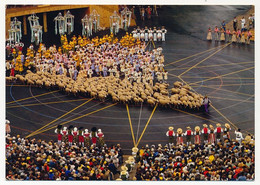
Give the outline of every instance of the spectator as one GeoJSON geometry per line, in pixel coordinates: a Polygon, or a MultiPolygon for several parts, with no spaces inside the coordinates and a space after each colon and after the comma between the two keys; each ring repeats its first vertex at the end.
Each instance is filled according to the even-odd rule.
{"type": "Polygon", "coordinates": [[[97,147],[91,146],[90,148],[84,147],[79,147],[75,145],[70,146],[66,143],[62,142],[61,145],[52,141],[48,142],[41,140],[20,138],[18,135],[17,138],[13,137],[7,137],[6,142],[6,179],[9,180],[113,180],[114,176],[111,172],[115,174],[118,173],[117,167],[114,163],[115,159],[118,159],[118,152],[121,150],[120,145],[108,147],[109,146],[97,147]]]}
{"type": "Polygon", "coordinates": [[[254,177],[254,144],[243,144],[240,148],[237,141],[228,141],[220,142],[215,145],[208,144],[196,145],[179,145],[170,147],[166,146],[164,148],[161,146],[148,148],[150,147],[143,148],[138,151],[136,156],[137,168],[135,178],[139,180],[197,180],[205,181],[212,180],[216,181],[229,180],[240,180],[238,181],[252,180],[254,177]]]}

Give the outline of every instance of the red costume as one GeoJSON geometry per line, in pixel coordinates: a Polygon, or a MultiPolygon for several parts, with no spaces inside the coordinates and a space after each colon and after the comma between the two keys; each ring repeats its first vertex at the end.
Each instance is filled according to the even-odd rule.
{"type": "Polygon", "coordinates": [[[169,130],[167,133],[167,136],[174,136],[174,131],[173,130],[169,130]]]}
{"type": "Polygon", "coordinates": [[[207,125],[204,125],[204,129],[203,127],[202,131],[204,142],[208,142],[209,136],[209,128],[208,130],[207,125]]]}
{"type": "Polygon", "coordinates": [[[62,135],[61,128],[63,126],[60,125],[59,124],[55,130],[56,135],[57,133],[58,143],[61,143],[62,139],[62,135]]]}
{"type": "Polygon", "coordinates": [[[12,66],[10,76],[14,76],[15,68],[13,67],[12,66]]]}
{"type": "Polygon", "coordinates": [[[176,144],[178,145],[183,144],[183,139],[182,135],[184,134],[179,134],[178,132],[177,137],[177,143],[176,144]]]}
{"type": "Polygon", "coordinates": [[[100,132],[96,135],[100,138],[101,138],[105,135],[101,132],[100,132]]]}
{"type": "Polygon", "coordinates": [[[58,137],[58,141],[61,141],[62,139],[62,135],[59,130],[58,137]]]}
{"type": "Polygon", "coordinates": [[[73,141],[73,136],[71,128],[68,132],[68,142],[72,143],[73,141]]]}
{"type": "Polygon", "coordinates": [[[79,143],[80,143],[84,142],[84,138],[83,133],[80,129],[78,139],[79,139],[79,143]]]}
{"type": "Polygon", "coordinates": [[[97,140],[97,136],[98,137],[96,132],[93,132],[92,130],[91,135],[92,143],[95,144],[96,144],[97,140]]]}
{"type": "Polygon", "coordinates": [[[84,132],[83,136],[86,138],[89,138],[90,137],[90,133],[88,133],[84,132]]]}
{"type": "Polygon", "coordinates": [[[200,144],[200,133],[201,135],[200,131],[195,131],[194,133],[195,137],[194,135],[195,144],[200,144]]]}
{"type": "Polygon", "coordinates": [[[212,129],[210,130],[209,139],[209,143],[214,144],[215,142],[215,138],[214,129],[212,129]]]}

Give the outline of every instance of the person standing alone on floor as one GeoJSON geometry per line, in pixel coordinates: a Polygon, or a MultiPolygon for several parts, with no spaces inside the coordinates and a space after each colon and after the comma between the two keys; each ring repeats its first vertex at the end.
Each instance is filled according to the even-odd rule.
{"type": "Polygon", "coordinates": [[[203,100],[203,104],[206,112],[209,113],[208,108],[211,102],[207,96],[205,96],[203,100]]]}
{"type": "Polygon", "coordinates": [[[234,31],[237,31],[237,21],[236,17],[234,17],[233,22],[233,27],[234,31]]]}
{"type": "Polygon", "coordinates": [[[9,120],[6,120],[6,135],[11,133],[10,122],[9,120]]]}

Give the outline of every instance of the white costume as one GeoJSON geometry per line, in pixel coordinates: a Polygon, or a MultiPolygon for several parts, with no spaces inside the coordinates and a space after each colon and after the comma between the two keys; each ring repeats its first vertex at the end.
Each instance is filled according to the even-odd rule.
{"type": "Polygon", "coordinates": [[[153,39],[156,43],[157,39],[157,31],[154,27],[153,34],[153,39]]]}
{"type": "Polygon", "coordinates": [[[143,41],[145,39],[145,35],[144,32],[146,31],[142,30],[140,31],[141,35],[140,33],[140,39],[143,41]]]}
{"type": "Polygon", "coordinates": [[[162,37],[162,31],[161,30],[157,30],[157,37],[158,41],[161,41],[162,37]]]}
{"type": "Polygon", "coordinates": [[[148,39],[148,29],[147,28],[143,31],[145,31],[144,36],[145,34],[145,40],[147,43],[148,39]]]}
{"type": "Polygon", "coordinates": [[[135,31],[134,29],[132,32],[134,38],[137,39],[138,38],[137,33],[136,29],[135,31]]]}
{"type": "Polygon", "coordinates": [[[163,28],[161,31],[162,31],[162,41],[165,41],[165,36],[167,32],[167,30],[163,28]]]}
{"type": "Polygon", "coordinates": [[[242,140],[244,139],[242,133],[239,131],[235,131],[236,139],[241,145],[242,140]]]}
{"type": "Polygon", "coordinates": [[[153,39],[153,30],[149,29],[148,31],[148,35],[149,39],[153,39]]]}

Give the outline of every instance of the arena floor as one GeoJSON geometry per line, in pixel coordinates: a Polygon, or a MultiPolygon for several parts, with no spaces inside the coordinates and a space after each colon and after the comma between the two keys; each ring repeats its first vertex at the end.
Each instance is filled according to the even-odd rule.
{"type": "Polygon", "coordinates": [[[105,140],[107,144],[115,144],[120,143],[125,153],[130,153],[132,147],[135,145],[140,148],[146,144],[166,144],[168,139],[165,134],[169,126],[185,130],[187,126],[191,126],[193,130],[196,125],[202,127],[203,124],[230,123],[233,129],[241,128],[242,132],[254,134],[254,104],[254,43],[247,45],[208,42],[203,39],[187,34],[180,34],[169,29],[167,35],[167,41],[164,43],[156,43],[157,46],[162,46],[165,57],[165,68],[169,73],[169,83],[172,88],[172,83],[178,80],[188,84],[197,92],[204,95],[208,95],[212,103],[209,113],[194,111],[188,111],[167,109],[159,107],[152,108],[145,104],[141,106],[129,105],[128,110],[126,105],[118,104],[114,104],[109,101],[102,103],[96,100],[90,100],[84,97],[77,98],[68,96],[56,90],[50,90],[18,84],[6,84],[6,117],[11,121],[12,134],[19,134],[24,137],[46,125],[47,126],[33,137],[49,140],[50,139],[56,140],[56,136],[54,130],[59,123],[67,126],[71,125],[90,129],[94,126],[102,129],[105,135],[105,140]],[[89,100],[85,105],[78,108],[76,107],[82,104],[89,100]],[[75,111],[70,112],[74,107],[75,111]]]}

